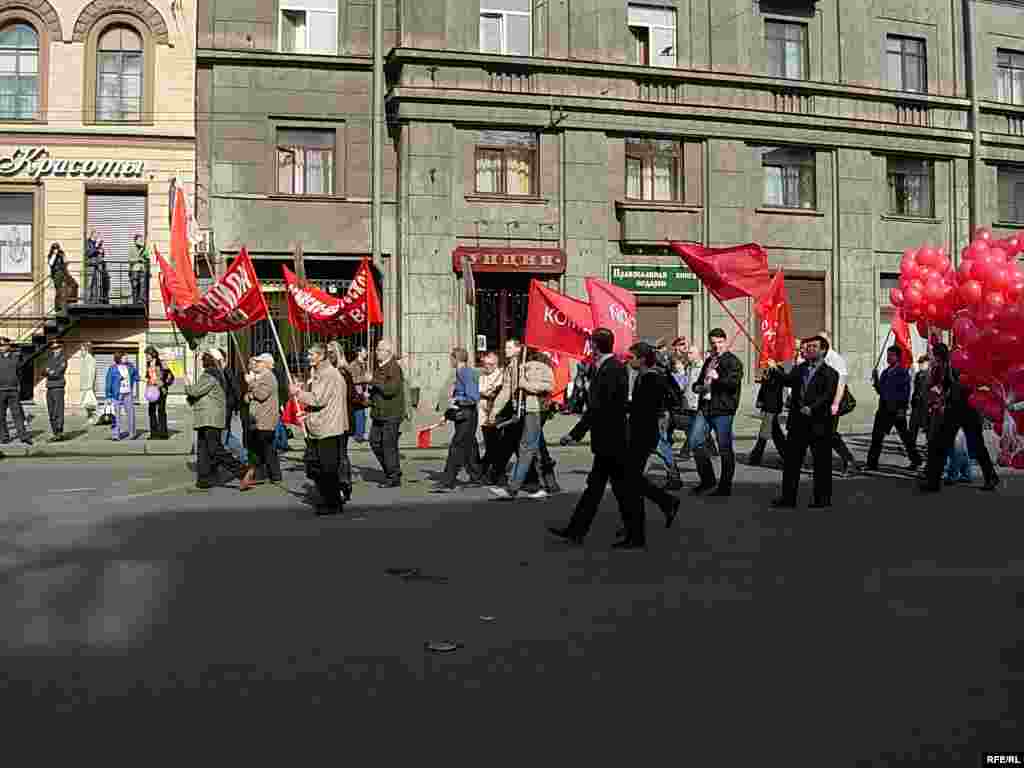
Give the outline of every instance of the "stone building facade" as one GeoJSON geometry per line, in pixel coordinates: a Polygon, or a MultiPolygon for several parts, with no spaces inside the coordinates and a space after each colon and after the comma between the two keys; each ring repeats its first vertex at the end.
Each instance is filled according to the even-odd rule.
{"type": "MultiPolygon", "coordinates": [[[[388,150],[385,166],[387,255],[380,266],[389,335],[396,337],[413,382],[432,394],[446,373],[451,345],[490,349],[521,330],[528,281],[535,277],[582,298],[584,277],[594,275],[640,287],[639,335],[704,337],[712,326],[734,327],[722,309],[689,280],[663,245],[670,238],[718,246],[754,241],[766,246],[772,266],[785,269],[799,334],[827,328],[850,365],[852,390],[870,401],[869,376],[889,328],[888,292],[903,249],[929,242],[959,251],[973,226],[991,226],[1001,235],[1024,228],[1024,8],[1016,1],[878,0],[856,4],[830,0],[574,0],[400,0],[385,6],[388,150]],[[478,306],[464,304],[460,254],[477,262],[478,306]]],[[[229,239],[245,239],[286,258],[292,238],[302,238],[326,259],[369,252],[366,161],[370,5],[352,0],[328,0],[338,37],[332,50],[295,52],[291,40],[304,0],[248,3],[211,0],[200,18],[199,110],[215,116],[207,139],[200,137],[200,178],[211,175],[209,221],[219,248],[230,254],[229,239]],[[284,118],[306,125],[335,124],[336,183],[328,195],[281,199],[270,191],[284,118]]],[[[736,300],[729,308],[755,332],[751,306],[736,300]]],[[[733,347],[752,367],[753,352],[740,336],[733,347]]]]}
{"type": "MultiPolygon", "coordinates": [[[[135,233],[165,254],[169,253],[169,185],[173,178],[191,195],[194,191],[195,151],[194,81],[195,23],[194,0],[0,0],[0,283],[0,334],[24,343],[26,350],[47,319],[65,344],[69,360],[66,394],[69,403],[80,402],[79,351],[83,341],[92,342],[100,371],[94,387],[102,401],[104,367],[118,350],[140,363],[146,344],[156,345],[179,373],[184,373],[185,356],[182,341],[166,320],[156,279],[149,280],[148,296],[132,296],[127,263],[135,233]],[[79,303],[65,323],[54,324],[54,293],[46,259],[52,243],[59,243],[66,254],[68,269],[79,284],[79,303]],[[83,262],[86,236],[94,229],[104,244],[109,282],[100,298],[89,302],[89,279],[83,262]]],[[[23,381],[23,397],[42,402],[44,358],[38,357],[23,381]]]]}

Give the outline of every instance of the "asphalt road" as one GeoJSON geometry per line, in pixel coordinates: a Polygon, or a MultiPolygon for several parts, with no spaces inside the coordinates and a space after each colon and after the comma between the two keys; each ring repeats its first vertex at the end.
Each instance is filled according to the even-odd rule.
{"type": "Polygon", "coordinates": [[[617,516],[610,494],[584,549],[572,549],[544,537],[544,525],[566,520],[585,479],[588,456],[578,449],[559,454],[564,493],[546,501],[492,502],[483,488],[436,496],[426,491],[441,454],[410,454],[401,492],[358,485],[351,513],[321,520],[297,496],[305,481],[296,465],[285,477],[294,495],[271,489],[186,494],[192,480],[181,458],[0,462],[0,701],[28,723],[62,714],[107,724],[192,722],[207,727],[301,720],[346,755],[372,748],[377,766],[413,756],[462,764],[527,759],[536,764],[653,760],[722,765],[977,765],[978,750],[1022,749],[1024,560],[1021,550],[1021,480],[1012,478],[998,495],[959,487],[923,498],[901,472],[836,482],[836,508],[823,512],[769,510],[780,477],[774,469],[740,468],[733,499],[689,499],[672,531],[650,514],[647,553],[611,552],[617,516]],[[423,644],[442,639],[461,645],[452,653],[429,652],[423,644]],[[418,579],[391,575],[387,570],[420,569],[418,579]]]}

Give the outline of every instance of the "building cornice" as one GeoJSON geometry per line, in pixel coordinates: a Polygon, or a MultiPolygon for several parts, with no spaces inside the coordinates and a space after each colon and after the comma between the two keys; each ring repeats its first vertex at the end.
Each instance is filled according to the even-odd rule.
{"type": "Polygon", "coordinates": [[[224,64],[243,64],[251,66],[343,70],[372,70],[372,56],[331,56],[300,54],[291,54],[269,51],[198,48],[196,53],[197,63],[201,65],[224,64]]]}

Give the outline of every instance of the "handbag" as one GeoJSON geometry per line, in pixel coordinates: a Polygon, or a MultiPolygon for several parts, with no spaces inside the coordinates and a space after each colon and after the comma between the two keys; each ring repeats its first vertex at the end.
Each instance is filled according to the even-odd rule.
{"type": "Polygon", "coordinates": [[[841,417],[849,414],[856,408],[857,402],[856,400],[848,388],[847,387],[840,402],[837,415],[841,417]]]}
{"type": "Polygon", "coordinates": [[[155,385],[150,384],[146,386],[144,395],[146,402],[153,403],[159,401],[161,396],[159,387],[155,385]]]}

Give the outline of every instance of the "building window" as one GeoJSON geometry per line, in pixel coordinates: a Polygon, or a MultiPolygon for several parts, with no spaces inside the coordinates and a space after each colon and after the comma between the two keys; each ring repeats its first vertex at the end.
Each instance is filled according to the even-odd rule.
{"type": "Polygon", "coordinates": [[[1000,167],[997,171],[997,177],[1000,220],[1007,223],[1024,224],[1024,167],[1000,167]]]}
{"type": "Polygon", "coordinates": [[[636,65],[672,68],[676,67],[676,12],[674,8],[653,7],[641,5],[628,4],[628,24],[633,46],[632,55],[632,63],[636,65]]]}
{"type": "Polygon", "coordinates": [[[330,130],[294,129],[278,129],[277,140],[278,192],[285,194],[304,195],[334,195],[334,174],[335,132],[330,130]]]}
{"type": "Polygon", "coordinates": [[[280,51],[289,53],[336,54],[338,47],[338,23],[337,0],[281,0],[279,25],[280,51]]]}
{"type": "Polygon", "coordinates": [[[889,87],[896,90],[923,93],[927,91],[926,45],[924,40],[893,35],[888,35],[887,40],[887,59],[889,87]]]}
{"type": "Polygon", "coordinates": [[[526,196],[538,194],[536,188],[538,139],[536,134],[527,132],[499,131],[482,131],[476,149],[475,157],[476,171],[476,193],[483,194],[526,196]]]}
{"type": "Polygon", "coordinates": [[[674,201],[679,199],[680,158],[681,154],[679,142],[666,140],[626,138],[626,198],[637,200],[674,201]]]}
{"type": "Polygon", "coordinates": [[[141,36],[133,28],[118,25],[109,28],[99,37],[97,57],[97,119],[101,121],[140,121],[142,112],[144,48],[141,36]]]}
{"type": "Polygon", "coordinates": [[[771,20],[765,22],[765,37],[767,50],[768,72],[769,76],[791,79],[807,79],[808,69],[807,25],[802,23],[771,20]]]}
{"type": "Polygon", "coordinates": [[[913,217],[933,217],[934,211],[932,174],[933,170],[932,162],[927,160],[889,158],[887,162],[887,175],[889,191],[889,212],[894,215],[913,217]]]}
{"type": "Polygon", "coordinates": [[[24,23],[13,23],[0,30],[0,119],[13,120],[24,120],[37,118],[39,103],[39,56],[40,50],[38,34],[34,28],[24,23]]]}
{"type": "Polygon", "coordinates": [[[996,82],[997,100],[1004,103],[1024,105],[1024,52],[1005,50],[998,50],[996,58],[996,82]]]}
{"type": "Polygon", "coordinates": [[[2,193],[0,197],[0,277],[31,277],[32,273],[34,197],[32,193],[2,193]]]}
{"type": "Polygon", "coordinates": [[[481,0],[480,21],[480,52],[487,53],[526,56],[531,55],[531,0],[481,0]]]}
{"type": "Polygon", "coordinates": [[[770,207],[816,209],[816,156],[814,150],[793,148],[763,148],[761,154],[765,182],[764,195],[764,204],[770,207]]]}

